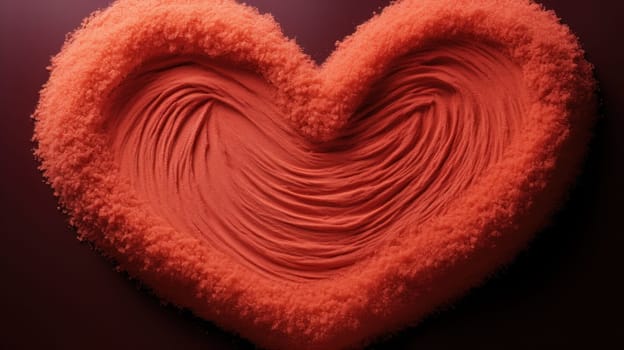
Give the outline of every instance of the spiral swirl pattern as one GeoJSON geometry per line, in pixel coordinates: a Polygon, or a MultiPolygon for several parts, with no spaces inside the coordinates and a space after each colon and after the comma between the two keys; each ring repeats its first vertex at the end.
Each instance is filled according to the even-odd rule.
{"type": "Polygon", "coordinates": [[[506,148],[522,125],[526,107],[520,69],[492,46],[465,41],[435,43],[397,59],[391,67],[372,87],[363,103],[337,137],[330,142],[319,144],[307,141],[284,123],[285,116],[273,103],[275,90],[258,76],[217,62],[193,57],[163,59],[144,66],[132,75],[117,91],[106,117],[106,130],[123,174],[158,215],[165,218],[177,229],[196,236],[253,270],[273,278],[303,281],[331,277],[372,253],[387,238],[444,212],[447,204],[455,199],[492,165],[504,157],[506,148]]]}

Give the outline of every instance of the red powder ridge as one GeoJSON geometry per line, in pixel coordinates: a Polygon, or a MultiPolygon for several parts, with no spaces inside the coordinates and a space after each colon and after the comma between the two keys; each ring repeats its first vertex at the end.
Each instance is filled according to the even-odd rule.
{"type": "Polygon", "coordinates": [[[81,236],[164,298],[268,348],[341,348],[362,345],[379,335],[405,326],[460,295],[512,258],[542,224],[556,206],[579,167],[593,119],[595,83],[575,37],[551,14],[532,2],[511,0],[405,0],[392,4],[349,36],[320,68],[292,41],[285,39],[274,19],[233,1],[124,0],[90,16],[53,60],[50,79],[43,89],[35,117],[36,153],[45,175],[81,236]]]}

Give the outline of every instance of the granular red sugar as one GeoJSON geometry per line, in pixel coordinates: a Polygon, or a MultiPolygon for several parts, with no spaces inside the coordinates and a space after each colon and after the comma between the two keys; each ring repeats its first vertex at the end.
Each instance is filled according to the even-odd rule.
{"type": "Polygon", "coordinates": [[[362,345],[375,337],[417,321],[443,303],[456,298],[514,256],[554,210],[578,169],[594,117],[594,80],[576,39],[554,14],[523,0],[404,0],[391,5],[344,40],[322,66],[315,65],[293,41],[286,39],[272,18],[233,1],[122,0],[88,18],[53,60],[50,79],[43,89],[35,117],[36,154],[45,175],[80,235],[162,297],[266,348],[340,348],[362,345]]]}

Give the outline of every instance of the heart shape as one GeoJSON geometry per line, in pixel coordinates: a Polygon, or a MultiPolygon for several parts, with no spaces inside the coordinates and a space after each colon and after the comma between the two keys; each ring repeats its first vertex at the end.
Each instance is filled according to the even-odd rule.
{"type": "Polygon", "coordinates": [[[417,321],[443,303],[456,298],[514,256],[555,209],[578,168],[593,123],[595,81],[575,37],[554,16],[534,3],[510,0],[440,1],[399,1],[356,29],[319,68],[293,42],[286,39],[272,18],[233,1],[122,0],[88,18],[53,60],[51,75],[34,114],[36,151],[43,172],[80,235],[165,299],[267,348],[340,348],[361,345],[379,335],[417,321]]]}

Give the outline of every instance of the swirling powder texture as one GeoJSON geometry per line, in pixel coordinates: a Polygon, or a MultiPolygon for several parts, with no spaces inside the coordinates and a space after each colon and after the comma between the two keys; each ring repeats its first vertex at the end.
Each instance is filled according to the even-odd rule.
{"type": "Polygon", "coordinates": [[[531,2],[504,0],[454,1],[399,1],[357,29],[320,68],[292,42],[284,38],[274,21],[253,9],[230,1],[125,1],[91,16],[53,60],[52,72],[35,113],[37,152],[43,171],[81,235],[160,296],[269,348],[338,348],[361,345],[381,334],[415,322],[441,304],[455,298],[512,258],[554,210],[578,169],[594,115],[594,80],[576,39],[553,15],[531,2]]]}
{"type": "Polygon", "coordinates": [[[392,69],[374,86],[365,103],[351,118],[335,139],[319,146],[308,143],[281,122],[286,118],[272,103],[272,90],[261,78],[246,72],[191,58],[160,61],[144,68],[128,79],[112,102],[106,117],[114,151],[121,166],[121,172],[156,211],[176,229],[194,235],[252,269],[271,277],[294,280],[327,278],[371,254],[389,231],[401,231],[438,215],[491,164],[501,159],[506,147],[521,127],[526,110],[519,68],[499,53],[486,46],[454,43],[445,43],[411,53],[395,62],[392,69]]]}

